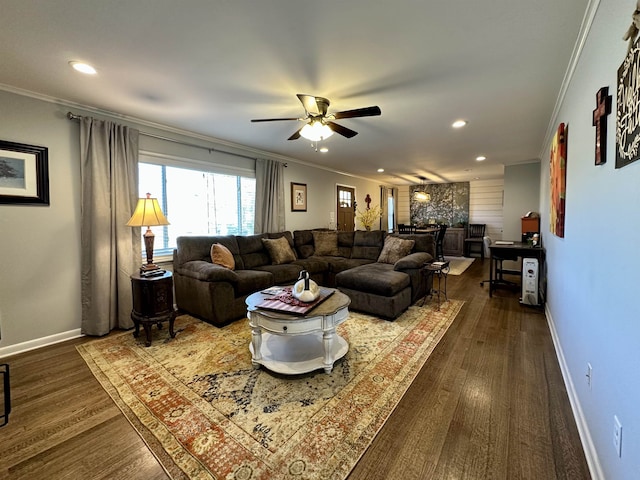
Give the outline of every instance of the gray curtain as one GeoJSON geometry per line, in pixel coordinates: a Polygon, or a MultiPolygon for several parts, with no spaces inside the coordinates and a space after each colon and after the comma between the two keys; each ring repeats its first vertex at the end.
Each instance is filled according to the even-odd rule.
{"type": "Polygon", "coordinates": [[[284,164],[277,161],[261,159],[256,159],[256,184],[255,217],[254,230],[255,234],[269,232],[280,232],[285,230],[285,212],[284,189],[284,164]]]}
{"type": "Polygon", "coordinates": [[[125,226],[136,206],[138,195],[138,131],[112,122],[83,117],[80,122],[81,168],[82,189],[81,210],[82,221],[81,230],[81,243],[82,333],[90,335],[103,335],[116,328],[131,328],[133,323],[130,317],[132,302],[130,275],[139,268],[141,261],[141,229],[125,226]]]}

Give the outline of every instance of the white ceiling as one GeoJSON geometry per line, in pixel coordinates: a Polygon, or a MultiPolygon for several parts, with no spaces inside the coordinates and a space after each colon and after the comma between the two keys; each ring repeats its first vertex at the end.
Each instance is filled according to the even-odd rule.
{"type": "Polygon", "coordinates": [[[538,160],[559,92],[589,0],[315,0],[109,0],[0,0],[0,89],[20,89],[185,130],[393,184],[419,183],[415,175],[425,175],[430,181],[445,182],[502,177],[503,166],[538,160]],[[360,133],[349,140],[336,134],[324,142],[330,153],[316,153],[307,140],[286,141],[303,124],[295,121],[251,124],[250,118],[300,117],[305,114],[296,92],[326,97],[331,101],[329,112],[379,105],[382,116],[336,121],[360,133]],[[92,77],[75,73],[67,63],[75,59],[93,64],[99,73],[92,77]],[[468,127],[455,131],[450,124],[459,117],[468,120],[468,127]],[[474,161],[480,153],[488,158],[483,162],[474,161]]]}

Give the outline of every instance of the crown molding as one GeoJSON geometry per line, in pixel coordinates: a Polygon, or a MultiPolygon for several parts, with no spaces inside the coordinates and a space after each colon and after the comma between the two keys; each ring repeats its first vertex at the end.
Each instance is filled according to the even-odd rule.
{"type": "Polygon", "coordinates": [[[575,73],[576,68],[584,48],[588,35],[590,31],[598,8],[600,4],[600,0],[590,0],[584,15],[579,33],[572,54],[571,59],[566,70],[556,102],[554,107],[543,143],[539,155],[541,159],[547,157],[551,140],[557,129],[557,122],[560,109],[563,103],[570,84],[575,73]]]}
{"type": "MultiPolygon", "coordinates": [[[[346,172],[315,164],[294,158],[238,144],[214,137],[200,134],[186,130],[157,123],[147,120],[66,100],[0,83],[0,90],[50,103],[72,109],[78,109],[89,113],[132,123],[166,133],[180,136],[184,139],[197,140],[208,143],[202,147],[212,146],[213,148],[223,146],[236,151],[231,153],[238,153],[249,157],[270,159],[286,163],[294,163],[353,178],[379,183],[379,178],[378,180],[346,172]]],[[[146,132],[151,134],[154,132],[146,132]]]]}

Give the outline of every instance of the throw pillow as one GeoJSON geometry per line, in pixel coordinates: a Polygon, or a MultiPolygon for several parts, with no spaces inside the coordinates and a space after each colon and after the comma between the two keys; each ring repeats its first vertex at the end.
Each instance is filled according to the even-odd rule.
{"type": "Polygon", "coordinates": [[[384,246],[378,258],[377,262],[384,263],[395,264],[400,259],[408,255],[411,251],[415,243],[415,240],[407,240],[392,236],[387,236],[384,242],[384,246]]]}
{"type": "Polygon", "coordinates": [[[338,256],[338,237],[336,231],[314,231],[312,232],[315,250],[314,251],[314,255],[325,256],[338,256]]]}
{"type": "Polygon", "coordinates": [[[227,268],[231,270],[235,270],[235,263],[234,258],[231,252],[228,248],[223,245],[219,243],[214,243],[211,247],[211,258],[213,263],[227,268]]]}
{"type": "Polygon", "coordinates": [[[286,237],[283,236],[276,239],[269,239],[263,238],[261,239],[271,258],[272,264],[276,265],[290,263],[297,259],[286,237]]]}

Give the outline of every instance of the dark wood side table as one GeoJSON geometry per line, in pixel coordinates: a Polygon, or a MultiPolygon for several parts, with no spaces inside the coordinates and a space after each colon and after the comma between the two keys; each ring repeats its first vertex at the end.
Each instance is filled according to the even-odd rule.
{"type": "MultiPolygon", "coordinates": [[[[421,306],[424,306],[427,295],[435,296],[437,293],[438,305],[438,310],[440,310],[440,295],[443,294],[446,302],[448,300],[447,295],[447,277],[450,269],[450,265],[449,261],[438,261],[431,263],[426,263],[422,268],[422,272],[425,277],[431,276],[438,278],[438,289],[433,288],[427,293],[423,299],[421,306]],[[444,288],[442,288],[441,282],[444,277],[444,288]]],[[[433,284],[433,278],[432,280],[432,286],[433,284]]]]}
{"type": "Polygon", "coordinates": [[[137,273],[131,275],[133,302],[133,308],[131,316],[135,326],[134,337],[139,337],[140,324],[142,324],[146,335],[146,346],[151,346],[151,326],[157,323],[158,329],[162,328],[162,322],[169,321],[169,333],[171,338],[175,338],[174,325],[176,314],[173,304],[173,281],[171,272],[167,271],[161,275],[144,277],[137,273]]]}

